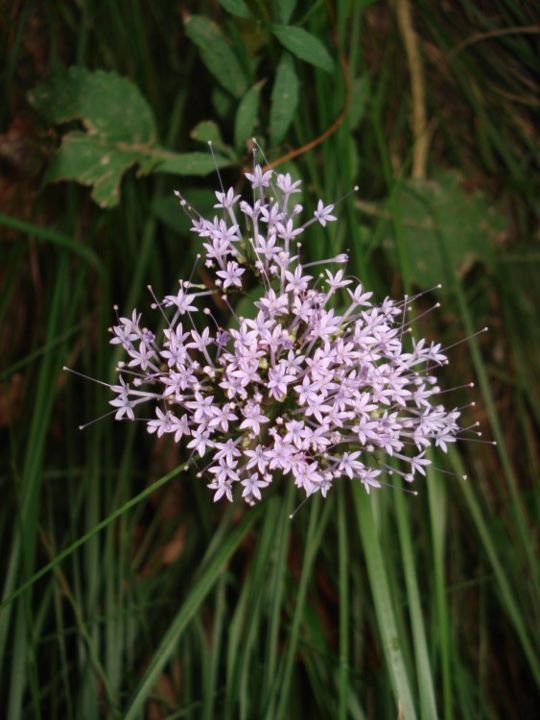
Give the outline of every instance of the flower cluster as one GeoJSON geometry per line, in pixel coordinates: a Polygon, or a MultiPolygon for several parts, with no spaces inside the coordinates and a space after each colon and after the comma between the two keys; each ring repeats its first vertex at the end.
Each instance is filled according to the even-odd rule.
{"type": "Polygon", "coordinates": [[[180,280],[178,291],[153,304],[161,312],[163,329],[157,335],[141,324],[141,315],[134,311],[130,317],[120,317],[112,329],[112,344],[121,344],[128,357],[119,366],[118,384],[112,386],[115,418],[134,420],[137,406],[146,402],[153,410],[146,420],[147,432],[185,442],[195,458],[204,458],[200,476],[205,477],[216,501],[225,496],[231,502],[236,486],[249,504],[261,499],[261,491],[280,475],[289,478],[308,495],[319,491],[325,497],[335,480],[346,477],[361,482],[367,491],[381,486],[381,470],[388,468],[410,482],[430,464],[425,451],[433,445],[444,450],[457,439],[459,410],[448,411],[436,400],[441,391],[432,370],[448,362],[439,344],[412,340],[406,315],[413,298],[372,304],[370,293],[344,271],[348,258],[345,253],[321,262],[303,262],[300,237],[313,222],[325,226],[336,219],[333,206],[320,201],[312,217],[301,222],[302,206],[294,201],[301,182],[255,165],[247,177],[253,192],[249,203],[231,189],[216,193],[218,214],[211,220],[199,217],[180,195],[181,206],[192,216],[192,229],[202,242],[201,255],[214,280],[211,288],[180,280]],[[259,286],[260,294],[247,318],[234,314],[235,297],[244,290],[259,286]],[[223,328],[205,304],[212,296],[231,311],[230,328],[223,328]],[[197,313],[205,317],[196,323],[197,313]]]}

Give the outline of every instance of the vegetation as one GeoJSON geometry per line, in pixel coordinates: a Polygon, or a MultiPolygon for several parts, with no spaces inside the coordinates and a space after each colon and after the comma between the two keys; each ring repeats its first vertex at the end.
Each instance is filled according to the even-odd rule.
{"type": "Polygon", "coordinates": [[[1,33],[3,102],[0,107],[0,380],[2,603],[0,614],[0,695],[5,718],[231,718],[533,718],[540,688],[540,568],[536,559],[540,513],[538,434],[540,422],[538,235],[538,15],[531,4],[508,0],[479,3],[258,0],[215,1],[5,3],[1,33]],[[319,196],[329,203],[360,187],[339,206],[339,221],[326,229],[312,227],[303,248],[314,260],[349,248],[352,271],[381,299],[444,284],[418,302],[419,315],[440,300],[441,309],[417,319],[420,334],[453,346],[444,379],[447,387],[477,384],[451,393],[455,406],[477,401],[465,414],[497,447],[471,439],[434,458],[434,466],[416,498],[390,487],[367,496],[361,487],[342,483],[325,499],[314,497],[290,520],[301,499],[285,482],[254,508],[214,502],[203,481],[184,469],[185,450],[146,433],[143,426],[103,419],[80,433],[78,426],[108,411],[106,388],[62,374],[64,364],[97,378],[113,380],[117,356],[107,333],[115,302],[123,312],[150,306],[149,282],[160,297],[191,273],[198,246],[172,192],[177,187],[204,216],[210,213],[218,183],[206,142],[212,139],[224,182],[242,188],[242,172],[251,166],[251,136],[256,136],[271,162],[305,180],[303,202],[310,210],[319,196]]]}

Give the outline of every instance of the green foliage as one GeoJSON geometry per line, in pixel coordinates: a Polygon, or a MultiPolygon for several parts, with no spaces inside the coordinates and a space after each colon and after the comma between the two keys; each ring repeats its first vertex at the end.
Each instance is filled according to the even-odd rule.
{"type": "Polygon", "coordinates": [[[209,120],[205,120],[198,123],[190,132],[190,137],[194,140],[205,144],[212,143],[217,149],[224,149],[226,146],[222,138],[219,126],[213,121],[209,120]]]}
{"type": "Polygon", "coordinates": [[[86,132],[72,131],[65,134],[60,150],[49,166],[46,181],[51,182],[64,179],[76,179],[83,184],[93,186],[93,197],[100,206],[107,207],[117,204],[119,197],[119,183],[124,172],[133,165],[139,164],[139,174],[149,174],[159,161],[155,154],[156,147],[156,130],[151,111],[143,97],[132,83],[111,73],[100,71],[92,73],[84,69],[75,67],[65,71],[56,73],[29,93],[29,100],[48,122],[58,124],[73,120],[81,120],[86,132]]]}
{"type": "MultiPolygon", "coordinates": [[[[506,31],[531,25],[523,6],[503,0],[495,10],[459,1],[450,15],[443,5],[422,0],[410,7],[424,69],[430,140],[425,182],[408,180],[412,148],[410,75],[398,24],[381,3],[355,2],[326,3],[303,0],[224,0],[197,4],[198,14],[182,23],[175,3],[132,3],[125,13],[119,3],[53,3],[44,16],[36,3],[14,3],[3,30],[1,173],[0,392],[1,537],[0,693],[8,720],[162,717],[190,719],[311,718],[334,720],[535,717],[540,677],[540,571],[535,544],[540,518],[540,411],[538,202],[534,33],[506,31]],[[213,504],[197,467],[184,468],[188,453],[148,436],[142,427],[103,419],[80,432],[78,426],[109,411],[107,388],[61,374],[63,364],[110,382],[119,357],[107,340],[114,312],[145,311],[150,328],[165,322],[145,289],[149,283],[158,295],[175,290],[179,276],[209,284],[187,216],[172,192],[177,187],[197,213],[213,216],[217,179],[207,145],[212,140],[224,182],[244,191],[242,170],[252,162],[245,141],[255,132],[270,159],[309,146],[281,168],[306,181],[301,202],[310,210],[316,197],[332,203],[358,185],[359,192],[336,205],[339,222],[328,228],[308,227],[302,251],[307,263],[347,249],[352,257],[349,270],[380,298],[443,282],[446,294],[438,314],[422,315],[434,300],[427,295],[418,302],[422,334],[451,347],[444,402],[464,407],[466,421],[480,421],[481,439],[468,431],[448,456],[434,455],[434,468],[414,498],[391,487],[367,498],[348,482],[337,486],[323,503],[313,497],[289,520],[301,500],[295,489],[281,484],[257,509],[213,504]],[[343,53],[350,76],[350,104],[337,52],[343,53]],[[42,179],[73,178],[71,185],[42,187],[42,179]],[[27,94],[43,123],[28,123],[27,94]],[[347,109],[345,122],[312,146],[347,109]],[[63,136],[59,152],[48,161],[56,132],[63,136]],[[492,332],[459,342],[487,324],[492,332]],[[75,183],[89,184],[99,207],[75,183]]],[[[214,295],[211,314],[222,327],[235,322],[214,295]]],[[[261,288],[254,285],[249,297],[239,297],[236,312],[251,313],[261,288]]],[[[400,480],[389,466],[383,481],[397,487],[400,480]]]]}
{"type": "Polygon", "coordinates": [[[445,172],[428,181],[408,181],[402,185],[395,195],[391,206],[400,223],[401,241],[405,250],[410,280],[422,288],[432,287],[454,275],[464,276],[476,261],[492,267],[497,245],[507,226],[507,219],[487,204],[484,194],[478,191],[467,193],[463,190],[462,180],[456,172],[445,172]]]}
{"type": "Polygon", "coordinates": [[[243,145],[248,139],[252,137],[256,126],[259,113],[260,93],[265,81],[263,80],[252,86],[245,94],[239,104],[235,120],[234,137],[234,143],[236,148],[240,151],[243,145]]]}
{"type": "Polygon", "coordinates": [[[50,123],[57,124],[80,119],[89,135],[107,139],[112,142],[125,142],[137,146],[154,145],[157,139],[154,119],[150,108],[138,89],[132,82],[113,73],[100,70],[92,72],[80,67],[73,67],[66,71],[58,71],[29,93],[29,101],[50,123]]]}
{"type": "Polygon", "coordinates": [[[276,69],[276,74],[272,92],[269,121],[270,146],[276,146],[284,137],[297,111],[299,88],[298,80],[292,56],[288,53],[284,52],[276,69]]]}
{"type": "Polygon", "coordinates": [[[272,32],[282,45],[287,50],[300,59],[323,70],[328,73],[332,73],[335,68],[334,61],[321,41],[315,36],[302,28],[294,26],[278,25],[273,25],[271,28],[272,32]]]}
{"type": "Polygon", "coordinates": [[[230,157],[225,157],[216,153],[213,157],[208,151],[205,152],[188,152],[180,154],[172,153],[164,153],[159,164],[154,171],[184,176],[206,176],[215,171],[216,167],[220,168],[228,166],[232,164],[230,157]]]}
{"type": "Polygon", "coordinates": [[[285,25],[289,23],[291,16],[294,11],[296,4],[296,0],[274,0],[274,4],[276,7],[276,13],[278,20],[278,22],[285,25]]]}
{"type": "Polygon", "coordinates": [[[216,164],[212,162],[213,168],[217,164],[218,167],[222,167],[232,161],[236,158],[235,150],[226,143],[223,139],[220,128],[214,121],[209,120],[205,120],[198,123],[190,132],[190,138],[197,142],[204,144],[206,146],[206,150],[203,154],[207,162],[211,160],[211,154],[208,149],[209,144],[221,153],[216,156],[216,164]]]}
{"type": "Polygon", "coordinates": [[[244,0],[219,0],[221,6],[230,13],[238,17],[246,19],[250,19],[252,16],[249,9],[244,0]]]}
{"type": "Polygon", "coordinates": [[[185,24],[186,33],[190,40],[198,47],[203,61],[209,71],[228,92],[238,99],[245,93],[248,85],[248,80],[235,54],[218,25],[207,18],[197,15],[191,15],[186,19],[185,24]]]}
{"type": "MultiPolygon", "coordinates": [[[[80,119],[86,131],[71,130],[64,135],[61,146],[49,165],[44,181],[73,180],[92,187],[92,196],[98,205],[107,209],[119,203],[121,177],[131,166],[138,165],[138,176],[156,172],[169,172],[181,175],[206,175],[214,169],[214,163],[207,154],[197,153],[175,154],[157,145],[155,124],[150,108],[138,90],[131,82],[112,73],[100,71],[90,72],[81,68],[74,67],[67,70],[58,72],[29,92],[29,100],[38,112],[51,123],[58,124],[80,119]]],[[[217,161],[219,167],[228,164],[231,160],[218,156],[217,161]]]]}

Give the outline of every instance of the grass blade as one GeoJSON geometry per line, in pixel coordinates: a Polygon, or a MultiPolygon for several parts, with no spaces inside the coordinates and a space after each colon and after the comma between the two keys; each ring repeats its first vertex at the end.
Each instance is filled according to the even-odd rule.
{"type": "Polygon", "coordinates": [[[169,627],[158,646],[146,670],[125,711],[124,720],[134,720],[139,714],[161,671],[173,654],[182,633],[218,579],[228,561],[261,512],[261,505],[256,508],[250,510],[238,526],[234,528],[213,557],[187,597],[169,627]]]}
{"type": "Polygon", "coordinates": [[[398,711],[403,713],[404,720],[415,720],[417,716],[413,700],[413,695],[409,680],[401,647],[403,641],[398,632],[398,625],[393,606],[387,575],[385,570],[380,538],[376,529],[373,513],[374,497],[368,497],[360,485],[353,485],[353,493],[359,530],[361,537],[376,614],[388,671],[398,711]]]}

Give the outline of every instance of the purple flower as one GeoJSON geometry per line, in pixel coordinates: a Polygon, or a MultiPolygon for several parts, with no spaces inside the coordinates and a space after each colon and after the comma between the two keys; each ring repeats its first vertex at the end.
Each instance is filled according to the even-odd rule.
{"type": "Polygon", "coordinates": [[[299,180],[293,182],[290,174],[286,173],[285,175],[279,174],[277,178],[277,187],[280,189],[284,196],[284,199],[292,194],[301,192],[300,187],[302,182],[299,180]]]}
{"type": "Polygon", "coordinates": [[[251,183],[253,189],[269,187],[271,181],[272,175],[272,171],[268,171],[264,172],[260,166],[256,165],[252,174],[246,173],[246,177],[251,183]]]}
{"type": "Polygon", "coordinates": [[[172,414],[168,409],[165,413],[158,407],[156,407],[156,412],[157,418],[150,420],[147,424],[147,429],[149,433],[156,433],[159,438],[165,433],[173,432],[174,427],[173,418],[172,414]]]}
{"type": "Polygon", "coordinates": [[[426,449],[434,446],[444,451],[460,437],[459,410],[447,410],[438,401],[441,392],[433,371],[448,362],[439,343],[408,339],[405,318],[413,298],[397,302],[389,298],[372,306],[372,294],[345,271],[345,253],[326,260],[304,263],[297,238],[313,223],[335,222],[334,205],[319,200],[314,215],[302,225],[299,219],[303,206],[288,201],[300,190],[301,182],[256,165],[246,176],[256,196],[251,205],[231,188],[215,194],[223,217],[193,219],[192,230],[200,238],[203,260],[212,273],[220,294],[229,304],[228,292],[244,291],[257,282],[263,290],[248,318],[236,317],[230,328],[220,327],[209,311],[197,307],[202,298],[216,292],[181,280],[177,295],[167,295],[152,306],[164,313],[171,308],[165,329],[156,335],[141,325],[141,315],[134,310],[129,318],[120,317],[112,330],[111,344],[123,346],[128,360],[118,366],[119,384],[109,386],[115,396],[110,402],[116,418],[134,420],[137,405],[150,402],[153,418],[146,421],[147,431],[160,437],[168,433],[205,461],[199,476],[205,477],[215,501],[240,495],[249,505],[261,500],[263,489],[280,477],[287,478],[308,495],[319,492],[325,497],[335,481],[360,482],[368,493],[382,486],[379,477],[384,468],[396,472],[408,482],[427,473],[426,449]],[[310,275],[306,271],[325,263],[324,273],[310,275]]]}
{"type": "Polygon", "coordinates": [[[217,271],[217,276],[222,279],[223,288],[226,289],[231,286],[242,287],[241,275],[246,271],[240,267],[236,261],[228,261],[225,270],[217,271]]]}
{"type": "Polygon", "coordinates": [[[180,314],[184,314],[191,311],[196,311],[196,305],[191,304],[195,297],[195,295],[190,295],[185,292],[182,286],[176,295],[166,295],[162,303],[167,307],[174,305],[177,307],[180,314]]]}
{"type": "Polygon", "coordinates": [[[240,198],[240,195],[235,195],[233,187],[228,189],[227,193],[223,192],[216,192],[215,194],[218,201],[214,206],[216,208],[223,208],[229,210],[235,205],[240,198]]]}
{"type": "Polygon", "coordinates": [[[145,341],[141,340],[137,351],[134,347],[127,351],[132,358],[128,364],[129,367],[139,367],[145,371],[151,365],[150,360],[157,354],[149,347],[145,341]]]}
{"type": "Polygon", "coordinates": [[[295,379],[295,375],[288,372],[287,365],[284,361],[280,361],[276,366],[268,368],[268,382],[267,386],[269,391],[269,395],[275,399],[282,401],[286,397],[287,391],[287,385],[295,379]]]}
{"type": "Polygon", "coordinates": [[[253,473],[240,482],[243,487],[242,497],[249,503],[253,504],[255,500],[261,500],[261,494],[260,489],[265,487],[269,484],[266,478],[262,477],[257,473],[253,473]]]}
{"type": "Polygon", "coordinates": [[[262,414],[259,403],[252,401],[247,401],[244,406],[243,411],[243,415],[244,419],[240,425],[240,429],[251,430],[257,436],[261,430],[261,424],[265,424],[269,422],[269,418],[268,418],[262,414]]]}
{"type": "Polygon", "coordinates": [[[114,407],[118,408],[115,414],[115,419],[120,420],[125,416],[131,420],[135,419],[133,408],[135,404],[135,402],[129,398],[129,385],[125,382],[122,376],[120,378],[120,385],[110,387],[112,391],[118,394],[118,397],[110,401],[109,404],[114,407]]]}
{"type": "Polygon", "coordinates": [[[329,222],[338,220],[335,216],[331,214],[334,209],[333,203],[325,207],[322,200],[319,200],[317,208],[314,215],[318,222],[324,227],[329,222]]]}

